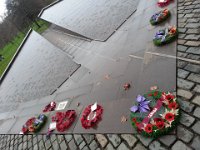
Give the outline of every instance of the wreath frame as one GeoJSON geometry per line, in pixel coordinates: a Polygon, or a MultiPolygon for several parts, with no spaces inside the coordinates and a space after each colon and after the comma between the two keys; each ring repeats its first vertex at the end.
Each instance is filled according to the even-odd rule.
{"type": "Polygon", "coordinates": [[[91,112],[91,106],[93,105],[89,105],[84,109],[81,119],[81,123],[83,128],[88,129],[97,125],[97,124],[102,118],[103,111],[103,107],[97,104],[97,109],[95,110],[96,114],[96,115],[93,119],[89,120],[87,119],[88,117],[91,112]]]}
{"type": "MultiPolygon", "coordinates": [[[[153,43],[157,46],[162,46],[172,42],[175,40],[176,40],[177,36],[178,36],[178,32],[177,27],[175,33],[171,34],[172,35],[168,34],[167,33],[165,40],[164,41],[160,41],[163,39],[159,38],[159,39],[155,37],[154,36],[153,43]]],[[[166,28],[164,29],[158,31],[161,32],[163,31],[164,33],[166,29],[170,30],[168,29],[170,28],[166,28]]],[[[158,33],[157,31],[156,35],[158,33]]]]}
{"type": "MultiPolygon", "coordinates": [[[[143,136],[148,137],[155,139],[161,136],[165,135],[170,132],[174,130],[179,122],[181,116],[181,112],[179,108],[180,105],[179,104],[177,99],[175,98],[172,100],[175,101],[178,106],[177,109],[177,115],[175,115],[174,120],[172,122],[170,127],[168,127],[164,128],[164,127],[160,129],[154,124],[152,128],[152,132],[150,133],[147,132],[143,129],[139,129],[137,125],[139,124],[137,123],[141,123],[143,119],[142,118],[138,118],[133,114],[135,113],[131,112],[130,117],[131,123],[134,128],[139,132],[137,133],[141,133],[143,136]]],[[[160,93],[164,94],[162,92],[155,90],[154,90],[146,94],[144,94],[145,99],[146,97],[147,99],[149,94],[154,94],[152,93],[158,92],[158,94],[156,96],[152,95],[151,97],[156,101],[158,100],[160,96],[159,95],[160,93]]],[[[170,94],[172,95],[171,92],[170,94]]],[[[149,124],[151,124],[150,122],[149,124]]]]}
{"type": "Polygon", "coordinates": [[[72,125],[76,118],[76,111],[74,110],[68,110],[65,112],[56,112],[56,115],[54,116],[52,116],[52,121],[55,122],[56,122],[56,128],[58,132],[63,132],[70,128],[71,124],[72,125]]]}
{"type": "Polygon", "coordinates": [[[165,10],[162,10],[156,13],[157,14],[159,14],[166,10],[167,10],[167,12],[166,16],[163,16],[159,19],[161,20],[155,21],[153,18],[155,14],[151,17],[150,21],[151,25],[157,25],[167,20],[171,15],[170,11],[167,9],[163,9],[165,10]]]}
{"type": "Polygon", "coordinates": [[[48,119],[46,115],[42,114],[38,115],[40,116],[34,117],[33,117],[27,120],[25,124],[23,125],[22,130],[23,134],[30,133],[28,132],[32,133],[36,133],[39,132],[46,122],[47,120],[48,119]],[[41,121],[38,125],[34,125],[35,121],[37,121],[37,119],[41,121]],[[42,115],[43,117],[43,119],[42,120],[38,118],[42,115]]]}

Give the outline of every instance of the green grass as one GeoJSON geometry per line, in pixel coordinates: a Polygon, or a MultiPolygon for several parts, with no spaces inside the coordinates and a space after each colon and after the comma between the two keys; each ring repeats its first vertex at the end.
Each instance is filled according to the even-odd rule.
{"type": "MultiPolygon", "coordinates": [[[[1,61],[0,62],[0,75],[1,77],[3,73],[6,68],[14,55],[17,49],[23,40],[25,36],[26,35],[20,32],[16,37],[15,36],[11,42],[10,42],[5,46],[1,49],[0,50],[0,54],[3,55],[4,59],[1,61]]],[[[49,26],[49,23],[46,22],[42,20],[38,20],[38,22],[37,20],[38,24],[42,27],[38,28],[38,27],[34,22],[31,26],[32,30],[33,29],[39,33],[41,33],[46,30],[49,26]]],[[[26,29],[24,30],[27,31],[30,29],[28,28],[26,29]]]]}

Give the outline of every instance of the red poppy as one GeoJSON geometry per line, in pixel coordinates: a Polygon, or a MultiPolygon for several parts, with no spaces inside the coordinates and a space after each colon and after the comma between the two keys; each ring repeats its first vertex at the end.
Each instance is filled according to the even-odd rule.
{"type": "Polygon", "coordinates": [[[145,128],[145,131],[148,133],[152,133],[153,129],[153,128],[152,124],[147,124],[145,128]]]}
{"type": "Polygon", "coordinates": [[[158,91],[155,91],[154,94],[154,96],[157,96],[158,95],[158,91]]]}
{"type": "Polygon", "coordinates": [[[170,122],[174,120],[175,116],[173,113],[168,113],[165,115],[165,119],[169,122],[170,122]]]}
{"type": "Polygon", "coordinates": [[[178,104],[175,102],[171,102],[170,104],[169,102],[168,108],[171,109],[177,109],[178,108],[178,104]]]}
{"type": "Polygon", "coordinates": [[[132,120],[135,124],[137,122],[136,118],[133,118],[132,120]]]}
{"type": "Polygon", "coordinates": [[[170,101],[174,99],[175,97],[173,95],[169,94],[167,96],[166,94],[166,99],[170,101]]]}
{"type": "Polygon", "coordinates": [[[148,96],[152,96],[151,92],[149,95],[148,93],[148,96]]]}
{"type": "Polygon", "coordinates": [[[164,120],[160,118],[154,118],[154,122],[160,122],[164,120]]]}
{"type": "Polygon", "coordinates": [[[156,122],[156,126],[159,130],[160,129],[164,128],[165,124],[164,125],[164,121],[158,121],[160,122],[156,122]]]}

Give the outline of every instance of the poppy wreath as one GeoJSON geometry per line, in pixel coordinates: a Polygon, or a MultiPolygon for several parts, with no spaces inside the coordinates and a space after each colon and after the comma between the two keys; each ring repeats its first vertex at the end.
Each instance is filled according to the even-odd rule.
{"type": "Polygon", "coordinates": [[[159,0],[157,3],[159,7],[164,7],[168,5],[175,0],[159,0]]]}
{"type": "Polygon", "coordinates": [[[47,116],[43,114],[41,114],[37,117],[33,117],[27,120],[27,122],[23,125],[22,130],[23,134],[26,134],[31,132],[34,133],[38,132],[43,127],[47,120],[47,116]]]}
{"type": "Polygon", "coordinates": [[[55,122],[56,122],[56,127],[57,131],[62,132],[66,131],[72,124],[74,121],[76,117],[76,113],[75,110],[69,110],[65,112],[56,112],[56,115],[52,117],[52,121],[55,122]]]}
{"type": "Polygon", "coordinates": [[[157,13],[156,13],[151,17],[150,22],[152,25],[156,25],[163,22],[170,17],[170,11],[167,9],[163,9],[165,10],[160,11],[157,13]]]}
{"type": "Polygon", "coordinates": [[[180,116],[179,105],[175,96],[169,92],[167,93],[156,90],[153,90],[143,96],[138,96],[136,100],[138,104],[130,108],[131,112],[130,118],[131,120],[132,126],[137,129],[138,132],[145,136],[150,137],[156,138],[162,135],[164,135],[168,133],[173,130],[176,126],[179,120],[180,116]]]}
{"type": "Polygon", "coordinates": [[[92,112],[91,110],[91,106],[93,105],[88,105],[83,112],[81,119],[82,127],[86,129],[88,129],[95,126],[102,118],[103,109],[102,106],[98,105],[97,104],[97,108],[96,110],[92,112]],[[95,116],[91,118],[89,117],[91,114],[92,113],[96,114],[92,116],[95,116]]]}
{"type": "Polygon", "coordinates": [[[177,38],[178,32],[176,27],[171,26],[167,28],[162,30],[159,30],[156,34],[153,40],[154,44],[157,46],[161,46],[165,44],[167,44],[173,41],[177,38]]]}
{"type": "Polygon", "coordinates": [[[54,102],[50,102],[48,105],[47,104],[43,110],[43,112],[45,112],[54,111],[56,107],[56,103],[54,102]]]}

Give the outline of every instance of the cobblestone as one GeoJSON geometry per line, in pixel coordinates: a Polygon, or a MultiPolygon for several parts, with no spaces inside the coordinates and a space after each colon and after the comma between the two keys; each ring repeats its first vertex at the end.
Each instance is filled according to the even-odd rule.
{"type": "Polygon", "coordinates": [[[108,138],[112,143],[114,147],[120,146],[119,145],[121,142],[121,140],[119,136],[115,134],[108,134],[108,138]]]}
{"type": "Polygon", "coordinates": [[[162,142],[162,143],[168,147],[172,145],[176,140],[176,136],[174,135],[168,135],[164,136],[158,139],[162,142]]]}
{"type": "Polygon", "coordinates": [[[197,107],[194,111],[193,115],[198,118],[200,119],[200,107],[197,107]]]}
{"type": "Polygon", "coordinates": [[[93,140],[95,136],[91,134],[87,134],[82,136],[84,137],[84,138],[87,144],[90,144],[92,140],[93,140]]]}
{"type": "Polygon", "coordinates": [[[130,147],[133,147],[137,141],[137,140],[133,135],[127,134],[122,134],[121,137],[127,142],[130,147]]]}
{"type": "Polygon", "coordinates": [[[189,48],[188,48],[187,52],[190,53],[200,55],[200,48],[198,47],[191,47],[189,48]]]}
{"type": "Polygon", "coordinates": [[[200,129],[199,131],[200,127],[200,121],[198,121],[193,125],[192,129],[194,132],[200,134],[200,129]]]}
{"type": "Polygon", "coordinates": [[[121,143],[117,149],[118,150],[129,150],[129,148],[123,143],[121,143]]]}
{"type": "Polygon", "coordinates": [[[190,80],[195,82],[200,83],[200,74],[197,74],[191,73],[188,78],[190,80]]]}
{"type": "Polygon", "coordinates": [[[194,89],[192,90],[198,93],[200,93],[200,85],[196,85],[194,89]]]}
{"type": "Polygon", "coordinates": [[[194,122],[195,120],[195,118],[183,112],[181,112],[181,116],[180,123],[186,126],[187,127],[191,126],[194,122]]]}
{"type": "Polygon", "coordinates": [[[110,143],[106,146],[105,150],[115,150],[111,143],[110,143]]]}
{"type": "Polygon", "coordinates": [[[177,134],[178,138],[182,140],[187,143],[189,143],[193,137],[194,135],[194,134],[185,128],[184,128],[180,126],[177,128],[177,134]]]}
{"type": "Polygon", "coordinates": [[[179,100],[179,102],[181,109],[189,113],[192,112],[195,106],[195,105],[190,102],[182,100],[179,100]]]}
{"type": "Polygon", "coordinates": [[[91,150],[96,150],[98,147],[98,145],[96,141],[94,139],[89,146],[91,150]]]}
{"type": "Polygon", "coordinates": [[[194,83],[189,81],[178,78],[178,83],[177,84],[179,88],[181,88],[189,90],[194,86],[194,83]]]}
{"type": "Polygon", "coordinates": [[[192,101],[194,103],[200,106],[200,96],[196,96],[192,101]]]}
{"type": "Polygon", "coordinates": [[[104,135],[100,134],[96,134],[96,137],[101,146],[102,148],[103,146],[103,148],[107,145],[108,141],[104,135]]]}
{"type": "Polygon", "coordinates": [[[150,150],[166,150],[166,148],[161,145],[162,144],[157,141],[155,141],[151,143],[149,147],[150,150]]]}
{"type": "Polygon", "coordinates": [[[142,144],[138,143],[133,150],[147,150],[142,144]]]}
{"type": "Polygon", "coordinates": [[[150,138],[146,138],[141,135],[137,135],[137,136],[141,142],[144,146],[149,146],[149,145],[152,141],[154,139],[150,138]]]}
{"type": "Polygon", "coordinates": [[[181,141],[178,141],[173,145],[172,150],[193,150],[181,141]]]}
{"type": "Polygon", "coordinates": [[[182,45],[178,45],[178,51],[186,52],[184,51],[186,51],[188,47],[182,45]]]}
{"type": "Polygon", "coordinates": [[[198,73],[200,72],[200,65],[188,64],[187,66],[186,64],[185,70],[187,70],[191,72],[198,73]]]}
{"type": "Polygon", "coordinates": [[[200,142],[199,144],[200,140],[200,136],[196,136],[192,142],[191,147],[195,149],[195,150],[199,150],[200,148],[199,146],[200,142]]]}
{"type": "Polygon", "coordinates": [[[183,97],[187,99],[189,99],[194,95],[189,91],[181,89],[178,89],[177,91],[177,95],[183,97]]]}

